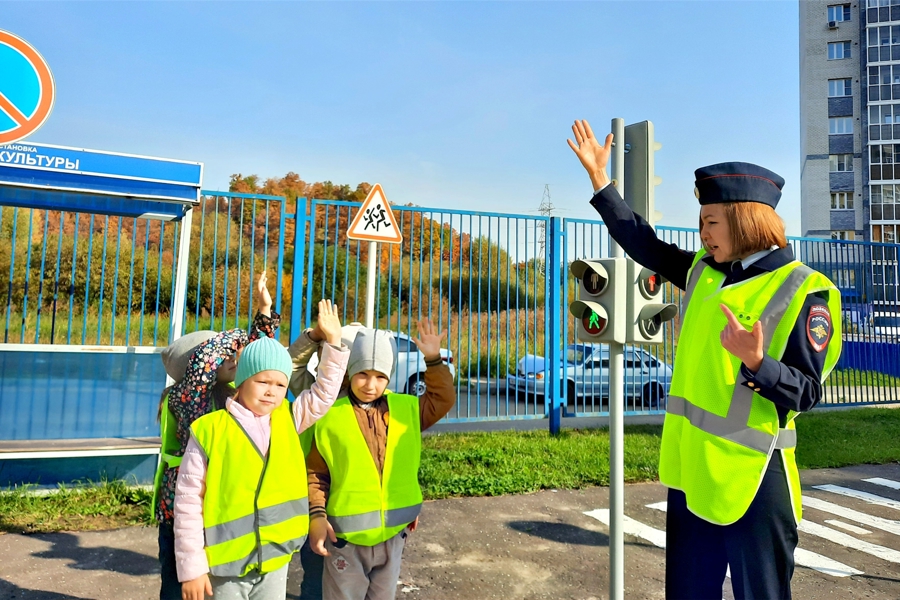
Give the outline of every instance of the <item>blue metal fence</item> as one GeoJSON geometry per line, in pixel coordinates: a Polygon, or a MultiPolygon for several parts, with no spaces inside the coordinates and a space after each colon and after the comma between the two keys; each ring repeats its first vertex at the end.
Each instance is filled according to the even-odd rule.
{"type": "MultiPolygon", "coordinates": [[[[378,326],[396,332],[405,355],[401,357],[400,380],[394,384],[400,391],[412,391],[420,381],[420,372],[402,366],[407,357],[413,363],[419,350],[404,340],[416,333],[415,321],[426,316],[448,331],[447,348],[454,369],[458,401],[447,420],[454,421],[545,417],[545,381],[519,393],[507,376],[516,374],[518,362],[529,355],[548,356],[548,282],[543,269],[548,262],[549,246],[540,241],[548,236],[548,217],[412,207],[393,207],[403,238],[402,245],[379,245],[375,314],[378,326]]],[[[298,227],[307,226],[305,256],[300,251],[295,261],[293,297],[296,303],[293,315],[311,325],[315,321],[314,304],[321,298],[331,298],[340,306],[344,323],[364,320],[368,245],[346,238],[346,231],[360,205],[343,201],[315,200],[307,203],[301,200],[298,211],[298,227]],[[296,266],[303,265],[304,279],[296,266]]]]}
{"type": "MultiPolygon", "coordinates": [[[[576,344],[574,322],[566,310],[576,287],[567,267],[574,259],[609,256],[609,235],[601,221],[394,206],[404,234],[403,246],[380,249],[376,313],[379,325],[401,334],[413,333],[415,319],[429,315],[449,330],[448,348],[455,357],[458,402],[450,421],[546,417],[549,405],[561,404],[567,417],[608,414],[608,359],[604,363],[605,348],[576,344]]],[[[825,386],[825,404],[867,404],[900,400],[900,383],[889,367],[896,358],[897,339],[880,339],[871,326],[872,313],[897,310],[897,245],[826,240],[818,238],[788,238],[796,257],[829,276],[843,291],[846,353],[825,386]]],[[[295,312],[294,319],[314,323],[313,304],[321,297],[331,297],[342,305],[345,321],[363,319],[367,247],[346,239],[346,230],[359,205],[346,202],[313,200],[306,211],[309,245],[299,261],[307,273],[301,288],[299,272],[295,269],[294,296],[306,298],[305,310],[295,312]]],[[[665,326],[663,345],[626,348],[626,414],[663,413],[666,406],[659,389],[669,387],[680,318],[665,326]]],[[[659,227],[660,238],[692,252],[702,247],[696,229],[659,227]]],[[[682,309],[682,293],[668,284],[663,298],[682,309]]]]}
{"type": "MultiPolygon", "coordinates": [[[[157,436],[156,410],[166,376],[157,352],[169,343],[180,223],[176,222],[0,206],[0,313],[3,341],[0,345],[0,440],[138,437],[157,436]]],[[[193,212],[184,331],[247,327],[258,305],[254,282],[265,268],[276,311],[281,312],[285,229],[290,221],[284,210],[284,198],[206,191],[193,212]]]]}
{"type": "MultiPolygon", "coordinates": [[[[449,421],[545,418],[550,405],[563,406],[565,415],[599,415],[608,412],[605,377],[589,379],[585,368],[569,373],[569,362],[586,349],[575,345],[573,321],[566,310],[575,288],[568,267],[572,260],[609,255],[608,232],[600,221],[416,207],[393,207],[405,240],[400,246],[379,245],[376,314],[379,326],[396,331],[402,348],[414,359],[417,349],[405,336],[416,334],[415,320],[427,316],[449,331],[446,360],[453,362],[458,400],[449,421]]],[[[19,344],[90,346],[96,348],[164,346],[168,341],[179,223],[5,207],[0,209],[0,315],[4,346],[0,384],[0,439],[21,439],[25,436],[117,437],[155,431],[154,410],[163,381],[147,382],[144,373],[161,379],[161,371],[136,365],[144,360],[159,362],[154,355],[129,356],[127,351],[109,352],[118,366],[88,369],[97,378],[92,387],[78,382],[68,367],[63,373],[33,366],[40,356],[14,356],[9,349],[39,351],[19,344]],[[104,396],[99,387],[129,394],[136,403],[115,405],[128,414],[117,420],[89,418],[104,396]],[[61,428],[53,425],[58,405],[37,400],[16,405],[22,397],[35,398],[64,393],[67,419],[90,427],[61,428]],[[43,373],[28,393],[21,378],[28,372],[43,373]],[[140,371],[133,386],[120,380],[140,371]]],[[[316,300],[330,297],[340,305],[345,323],[364,318],[367,246],[346,239],[346,230],[360,206],[349,202],[299,199],[292,214],[281,197],[206,192],[193,217],[184,329],[246,327],[256,308],[255,279],[265,267],[277,311],[284,313],[282,341],[295,338],[304,325],[314,324],[316,300]],[[285,239],[294,242],[285,262],[285,239]]],[[[825,403],[856,404],[898,401],[898,332],[874,327],[873,314],[896,311],[898,292],[898,245],[790,238],[797,257],[828,275],[843,290],[845,353],[826,386],[825,403]]],[[[663,346],[628,349],[633,371],[626,406],[627,413],[659,412],[665,408],[651,386],[665,381],[674,357],[678,319],[666,328],[663,346]]],[[[659,237],[692,251],[700,247],[696,230],[659,227],[659,237]]],[[[422,383],[412,367],[394,385],[405,392],[422,383]]],[[[592,348],[596,368],[603,369],[603,348],[592,348]]],[[[680,304],[681,294],[667,285],[666,300],[680,304]]]]}

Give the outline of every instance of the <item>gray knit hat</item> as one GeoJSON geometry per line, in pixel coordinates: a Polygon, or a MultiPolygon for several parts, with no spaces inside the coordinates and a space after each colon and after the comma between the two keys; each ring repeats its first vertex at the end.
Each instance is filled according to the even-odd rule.
{"type": "Polygon", "coordinates": [[[184,377],[191,357],[198,347],[217,335],[217,332],[210,330],[201,330],[184,335],[176,340],[162,351],[161,358],[167,373],[175,382],[181,381],[184,377]]]}
{"type": "Polygon", "coordinates": [[[379,372],[390,378],[394,372],[397,361],[397,345],[393,333],[383,330],[378,330],[367,328],[360,328],[352,345],[348,365],[347,373],[350,378],[363,371],[374,370],[379,372]]]}
{"type": "Polygon", "coordinates": [[[234,383],[236,387],[240,386],[245,380],[263,371],[273,370],[283,372],[289,382],[292,372],[292,361],[288,350],[277,340],[267,337],[263,337],[247,345],[241,353],[238,362],[234,383]]]}

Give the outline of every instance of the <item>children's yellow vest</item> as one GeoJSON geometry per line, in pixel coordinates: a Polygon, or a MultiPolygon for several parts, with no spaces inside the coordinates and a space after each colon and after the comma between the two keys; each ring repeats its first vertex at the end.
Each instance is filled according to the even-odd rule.
{"type": "Polygon", "coordinates": [[[824,275],[797,261],[745,281],[721,288],[726,275],[699,261],[705,253],[697,253],[690,271],[683,305],[685,309],[677,350],[662,439],[660,458],[660,481],[667,486],[684,491],[689,509],[696,515],[714,524],[728,525],[743,516],[757,493],[769,461],[776,448],[782,450],[795,517],[799,524],[801,516],[800,481],[795,459],[796,435],[794,420],[798,413],[790,410],[785,428],[781,429],[775,405],[744,385],[746,381],[740,373],[741,361],[722,347],[719,334],[728,322],[719,305],[724,303],[749,331],[758,320],[762,324],[765,354],[779,361],[809,293],[824,292],[833,326],[822,375],[822,382],[835,366],[841,350],[840,293],[824,275]]]}
{"type": "Polygon", "coordinates": [[[289,562],[292,554],[301,547],[308,533],[308,492],[305,461],[288,401],[284,401],[271,415],[271,432],[268,453],[264,458],[238,422],[228,411],[219,410],[199,418],[191,426],[192,433],[206,454],[208,463],[203,512],[206,551],[211,574],[218,576],[241,577],[254,570],[264,573],[276,570],[289,562]]]}
{"type": "Polygon", "coordinates": [[[359,546],[373,546],[392,538],[417,517],[421,509],[422,495],[418,481],[421,447],[421,433],[418,397],[386,392],[390,415],[385,461],[381,478],[361,431],[350,399],[346,397],[337,400],[325,415],[315,424],[315,440],[317,448],[328,466],[332,478],[326,508],[328,517],[337,537],[359,546]]]}
{"type": "MultiPolygon", "coordinates": [[[[174,468],[179,467],[183,457],[175,454],[181,450],[181,445],[177,436],[177,420],[168,407],[168,394],[163,401],[160,413],[160,435],[161,439],[160,458],[154,480],[154,493],[151,508],[151,515],[155,517],[155,513],[158,503],[166,468],[174,468]]],[[[230,387],[234,388],[233,383],[228,383],[230,387]]]]}

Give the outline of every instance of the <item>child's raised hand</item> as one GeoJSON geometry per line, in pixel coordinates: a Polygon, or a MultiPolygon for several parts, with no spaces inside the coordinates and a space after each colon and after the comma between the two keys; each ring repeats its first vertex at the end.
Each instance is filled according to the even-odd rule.
{"type": "Polygon", "coordinates": [[[213,597],[213,592],[212,587],[207,573],[195,579],[182,583],[182,600],[204,600],[205,596],[213,597]]]}
{"type": "Polygon", "coordinates": [[[419,338],[412,338],[418,348],[423,354],[426,361],[432,361],[440,358],[441,343],[447,334],[446,328],[438,334],[434,325],[430,319],[422,319],[417,322],[419,338]]]}
{"type": "Polygon", "coordinates": [[[326,517],[318,517],[310,519],[309,530],[309,540],[311,549],[317,554],[324,556],[329,556],[330,554],[325,547],[326,536],[332,543],[336,543],[337,539],[332,526],[326,517]]]}
{"type": "Polygon", "coordinates": [[[321,299],[318,305],[318,316],[317,327],[326,341],[330,344],[340,347],[341,341],[341,323],[338,314],[338,305],[332,305],[331,300],[321,299]]]}
{"type": "Polygon", "coordinates": [[[271,316],[272,300],[271,296],[267,288],[267,275],[264,270],[260,275],[257,283],[258,307],[259,312],[265,316],[271,316]]]}

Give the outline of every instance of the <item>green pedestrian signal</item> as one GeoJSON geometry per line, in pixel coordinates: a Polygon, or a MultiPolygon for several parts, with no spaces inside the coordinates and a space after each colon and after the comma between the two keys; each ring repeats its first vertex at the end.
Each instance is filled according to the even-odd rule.
{"type": "Polygon", "coordinates": [[[576,300],[570,304],[569,311],[576,319],[576,340],[587,343],[624,342],[624,290],[626,266],[624,257],[597,259],[577,260],[571,264],[570,271],[579,281],[576,300]]]}

